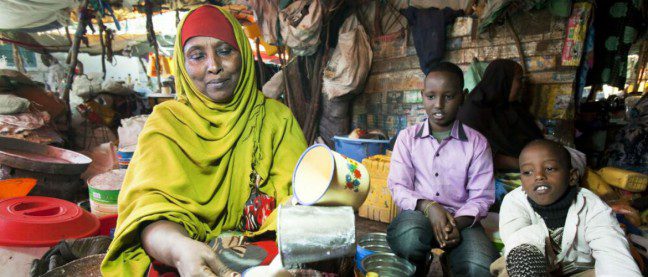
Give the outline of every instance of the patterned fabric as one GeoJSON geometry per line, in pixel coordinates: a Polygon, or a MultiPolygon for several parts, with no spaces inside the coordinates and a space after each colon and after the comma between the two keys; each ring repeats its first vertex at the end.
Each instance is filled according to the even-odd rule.
{"type": "Polygon", "coordinates": [[[491,210],[496,212],[500,210],[499,209],[504,198],[506,194],[518,187],[521,186],[520,173],[518,172],[510,172],[506,173],[504,172],[495,173],[495,204],[491,208],[491,210]]]}
{"type": "Polygon", "coordinates": [[[606,157],[608,157],[608,165],[643,173],[648,175],[648,167],[644,166],[648,163],[648,95],[644,95],[631,110],[629,124],[622,128],[617,135],[614,143],[609,146],[606,157]]]}
{"type": "Polygon", "coordinates": [[[588,84],[606,84],[623,89],[625,85],[627,72],[627,58],[629,50],[637,38],[646,27],[646,23],[643,19],[641,13],[636,6],[633,0],[609,0],[607,1],[598,1],[594,18],[595,37],[594,48],[594,65],[588,75],[588,84]]]}
{"type": "Polygon", "coordinates": [[[564,228],[565,227],[558,227],[560,228],[553,229],[549,229],[549,236],[551,239],[551,246],[555,253],[560,253],[561,251],[561,246],[564,228]]]}
{"type": "Polygon", "coordinates": [[[512,249],[506,259],[506,266],[509,276],[513,277],[542,276],[546,276],[548,275],[546,259],[540,250],[535,246],[527,244],[523,244],[512,249]]]}
{"type": "Polygon", "coordinates": [[[237,272],[242,272],[251,267],[262,265],[268,265],[278,253],[278,248],[277,243],[273,240],[266,240],[254,242],[251,242],[243,236],[237,236],[221,235],[209,243],[210,246],[224,264],[229,268],[237,272]]]}
{"type": "Polygon", "coordinates": [[[275,198],[268,195],[260,191],[258,187],[261,181],[261,177],[254,171],[251,176],[250,184],[251,192],[249,199],[246,201],[242,216],[240,230],[245,231],[254,232],[259,230],[260,226],[262,226],[266,219],[272,212],[276,206],[275,198]]]}

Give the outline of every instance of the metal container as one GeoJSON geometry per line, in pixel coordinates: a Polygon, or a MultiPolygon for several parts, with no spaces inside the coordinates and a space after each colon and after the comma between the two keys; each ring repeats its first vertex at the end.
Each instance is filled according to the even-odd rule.
{"type": "Polygon", "coordinates": [[[38,180],[37,184],[28,195],[53,197],[71,201],[75,201],[80,188],[82,188],[83,182],[79,177],[88,167],[92,160],[85,156],[76,152],[60,148],[28,142],[23,140],[8,138],[0,138],[0,179],[19,178],[32,178],[38,180]]]}
{"type": "Polygon", "coordinates": [[[295,206],[279,206],[277,232],[279,252],[280,252],[283,266],[321,261],[344,257],[352,257],[355,253],[355,221],[353,209],[349,206],[341,207],[295,206]]]}
{"type": "Polygon", "coordinates": [[[8,138],[0,138],[0,164],[6,165],[15,168],[43,173],[67,175],[79,175],[84,172],[92,161],[91,159],[86,156],[76,152],[60,148],[28,142],[23,140],[8,138]]]}
{"type": "Polygon", "coordinates": [[[100,268],[103,260],[106,254],[95,254],[78,259],[61,266],[49,271],[41,277],[87,277],[102,276],[100,268]]]}
{"type": "Polygon", "coordinates": [[[388,277],[395,276],[393,277],[413,276],[416,271],[416,267],[408,261],[404,259],[399,257],[392,253],[375,253],[364,258],[361,263],[363,268],[368,272],[376,272],[379,276],[384,277],[388,277]]]}
{"type": "Polygon", "coordinates": [[[365,257],[375,253],[394,253],[389,246],[386,237],[387,237],[386,233],[380,233],[376,232],[374,233],[368,233],[362,236],[358,240],[358,244],[356,250],[355,260],[357,267],[362,273],[366,273],[361,263],[365,257]]]}
{"type": "Polygon", "coordinates": [[[393,252],[389,246],[387,242],[386,233],[373,232],[375,233],[368,233],[362,236],[358,240],[358,246],[370,251],[376,252],[387,253],[391,253],[393,252]]]}

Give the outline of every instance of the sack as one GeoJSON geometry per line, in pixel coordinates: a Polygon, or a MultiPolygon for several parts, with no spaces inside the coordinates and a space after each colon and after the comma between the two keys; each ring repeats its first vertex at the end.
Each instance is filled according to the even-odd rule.
{"type": "Polygon", "coordinates": [[[101,84],[101,89],[103,92],[115,95],[129,95],[134,93],[133,90],[121,83],[114,80],[106,80],[101,84]]]}
{"type": "Polygon", "coordinates": [[[71,90],[72,93],[82,98],[87,99],[91,97],[91,96],[100,92],[102,88],[102,77],[100,72],[99,75],[91,73],[88,74],[84,75],[75,76],[74,79],[71,90]]]}
{"type": "Polygon", "coordinates": [[[274,75],[263,86],[262,91],[265,96],[272,99],[278,99],[285,91],[285,86],[283,74],[283,71],[279,71],[274,75]]]}
{"type": "Polygon", "coordinates": [[[340,30],[338,42],[337,46],[333,52],[332,56],[325,69],[323,75],[323,92],[327,95],[329,99],[341,96],[356,90],[360,85],[364,83],[370,71],[373,53],[369,42],[369,38],[364,29],[355,15],[351,15],[345,21],[340,30]]]}
{"type": "Polygon", "coordinates": [[[30,106],[35,107],[39,110],[48,112],[51,117],[55,118],[64,112],[66,107],[65,103],[59,99],[52,93],[46,91],[35,83],[28,77],[18,71],[5,69],[0,69],[0,93],[7,94],[11,94],[28,100],[31,104],[30,106]]]}
{"type": "Polygon", "coordinates": [[[251,0],[249,2],[257,17],[263,39],[269,44],[273,45],[277,45],[278,41],[277,34],[279,29],[278,26],[278,20],[277,20],[279,11],[278,4],[279,0],[251,0]]]}
{"type": "Polygon", "coordinates": [[[250,176],[250,185],[251,191],[249,199],[246,201],[242,217],[240,223],[240,229],[243,231],[253,232],[258,231],[265,221],[275,208],[276,204],[275,198],[261,192],[258,187],[261,181],[261,177],[254,170],[250,176]]]}
{"type": "Polygon", "coordinates": [[[291,48],[296,55],[301,56],[309,56],[315,53],[320,42],[319,37],[321,32],[323,13],[323,9],[320,0],[297,0],[281,11],[279,15],[280,19],[281,32],[285,45],[291,48]]]}
{"type": "Polygon", "coordinates": [[[12,95],[0,95],[0,114],[3,115],[21,113],[26,112],[30,105],[30,101],[26,99],[12,95]]]}

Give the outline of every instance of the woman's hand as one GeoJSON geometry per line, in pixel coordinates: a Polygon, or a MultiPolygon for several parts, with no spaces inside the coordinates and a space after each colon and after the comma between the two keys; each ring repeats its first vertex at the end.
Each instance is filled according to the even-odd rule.
{"type": "Polygon", "coordinates": [[[173,222],[161,220],[152,223],[145,227],[141,234],[143,247],[147,254],[156,260],[168,265],[176,267],[181,276],[236,276],[239,275],[228,268],[220,261],[212,250],[204,243],[191,239],[185,229],[180,225],[173,222]]]}
{"type": "Polygon", "coordinates": [[[218,258],[214,252],[205,244],[186,237],[185,237],[174,243],[176,250],[173,255],[173,264],[179,272],[181,276],[237,276],[238,274],[225,266],[218,258]]]}

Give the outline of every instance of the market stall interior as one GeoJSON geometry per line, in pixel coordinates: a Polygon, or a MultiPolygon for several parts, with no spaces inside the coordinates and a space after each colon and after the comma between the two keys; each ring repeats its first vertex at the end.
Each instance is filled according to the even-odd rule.
{"type": "MultiPolygon", "coordinates": [[[[475,247],[475,252],[494,248],[502,258],[512,258],[512,237],[504,215],[531,172],[520,158],[524,148],[546,138],[566,148],[580,193],[592,192],[614,216],[607,227],[627,243],[627,249],[617,249],[635,272],[648,273],[648,0],[306,0],[50,0],[32,1],[0,0],[0,276],[86,276],[102,274],[172,276],[194,273],[176,264],[164,264],[165,257],[143,245],[139,238],[130,246],[116,240],[128,232],[124,216],[140,215],[147,227],[158,221],[172,222],[211,254],[201,265],[208,273],[256,276],[462,276],[487,271],[504,276],[492,267],[472,268],[457,265],[474,263],[469,253],[460,257],[461,243],[473,243],[468,231],[477,230],[489,247],[475,247]],[[230,48],[189,55],[181,26],[200,7],[216,8],[232,20],[231,40],[222,38],[226,26],[199,26],[216,31],[191,35],[229,43],[230,48]],[[242,61],[236,93],[262,93],[263,99],[234,97],[231,103],[214,100],[196,84],[196,63],[207,58],[204,75],[218,80],[204,86],[222,90],[230,56],[234,52],[242,61]],[[191,207],[210,205],[194,186],[206,180],[231,189],[222,199],[228,208],[208,217],[191,207]],[[140,190],[164,196],[164,213],[146,214],[157,202],[125,203],[140,190]],[[113,258],[117,249],[142,249],[147,258],[132,257],[117,267],[113,258]],[[215,141],[232,148],[212,158],[198,149],[215,141]],[[169,143],[147,151],[138,148],[142,137],[157,139],[160,134],[169,143]],[[142,171],[144,161],[155,161],[157,168],[180,168],[179,172],[142,171]],[[432,234],[422,245],[407,240],[421,233],[432,234]],[[236,227],[223,223],[230,214],[242,219],[236,227]],[[249,99],[262,107],[240,104],[236,99],[249,99]],[[146,182],[163,179],[170,182],[153,186],[146,182]],[[251,138],[250,158],[243,155],[251,138]],[[163,120],[178,120],[180,128],[163,120]],[[186,96],[191,90],[205,95],[186,96]]],[[[551,240],[563,259],[542,269],[557,275],[608,270],[597,263],[573,269],[571,246],[551,240]]],[[[551,194],[555,180],[549,172],[536,181],[551,194]]],[[[530,199],[529,209],[543,215],[549,205],[540,205],[530,199]]],[[[504,260],[505,273],[515,271],[513,258],[504,260]]],[[[601,252],[595,242],[586,249],[601,252]]]]}

